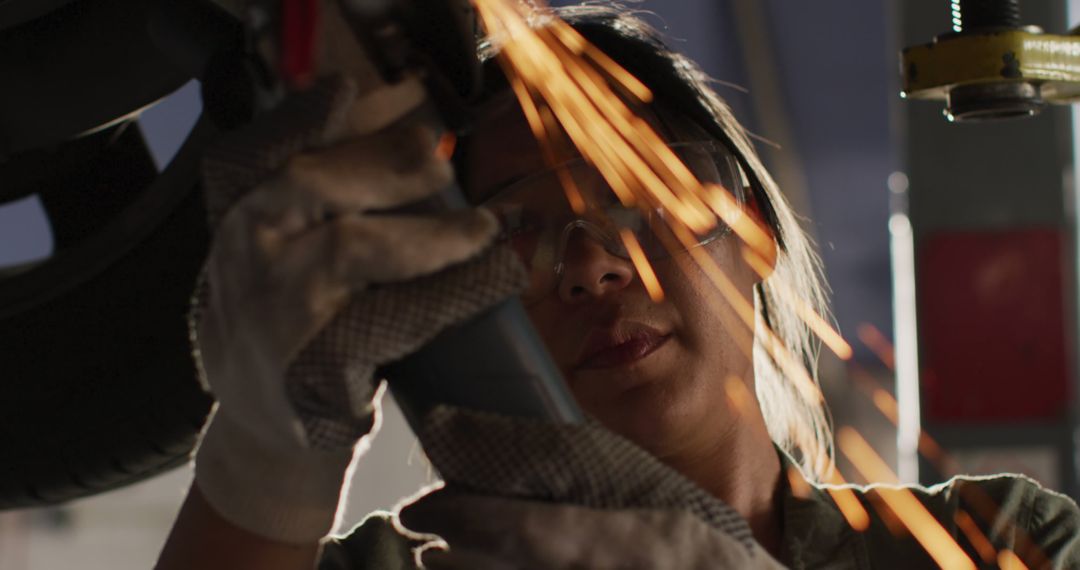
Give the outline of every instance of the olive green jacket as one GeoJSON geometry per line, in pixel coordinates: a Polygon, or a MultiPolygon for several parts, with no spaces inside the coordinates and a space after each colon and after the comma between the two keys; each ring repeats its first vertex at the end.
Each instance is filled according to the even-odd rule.
{"type": "MultiPolygon", "coordinates": [[[[1005,550],[1016,553],[1031,568],[1080,568],[1080,511],[1069,497],[1044,489],[1028,477],[1013,475],[985,477],[959,477],[929,488],[907,487],[979,568],[999,568],[996,556],[1005,550]]],[[[882,499],[901,491],[889,486],[849,487],[869,517],[869,526],[861,532],[851,528],[827,487],[797,485],[795,491],[785,482],[781,493],[784,534],[782,550],[777,556],[782,563],[793,569],[877,570],[934,568],[938,567],[917,540],[899,523],[882,499]]],[[[387,513],[371,515],[346,537],[328,543],[319,570],[414,570],[412,549],[420,545],[396,532],[387,513]]]]}
{"type": "MultiPolygon", "coordinates": [[[[958,477],[930,488],[907,487],[979,568],[999,568],[996,553],[1006,550],[1017,553],[1030,568],[1080,568],[1080,513],[1075,502],[1066,496],[1044,489],[1031,479],[1016,474],[984,477],[958,477]],[[965,527],[965,520],[976,523],[965,527]]],[[[860,533],[850,526],[825,487],[811,487],[808,495],[800,498],[788,489],[783,496],[784,538],[779,560],[794,569],[898,569],[939,568],[927,552],[898,521],[882,499],[886,494],[902,492],[891,486],[852,487],[860,504],[869,515],[869,527],[860,533]]]]}

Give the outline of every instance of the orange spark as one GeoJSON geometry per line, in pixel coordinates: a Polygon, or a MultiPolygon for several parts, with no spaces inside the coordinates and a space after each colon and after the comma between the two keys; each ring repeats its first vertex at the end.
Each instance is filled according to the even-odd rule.
{"type": "MultiPolygon", "coordinates": [[[[750,301],[741,294],[733,282],[706,249],[697,247],[696,241],[688,229],[672,222],[670,228],[679,241],[732,308],[748,330],[755,331],[756,327],[753,307],[750,301]]],[[[803,366],[796,360],[781,340],[767,326],[762,325],[761,332],[762,346],[773,358],[781,369],[793,383],[802,396],[809,402],[819,402],[824,399],[820,389],[803,366]]]]}
{"type": "Polygon", "coordinates": [[[968,513],[962,510],[957,510],[954,517],[957,526],[964,534],[983,560],[985,562],[989,564],[993,563],[998,559],[998,554],[988,539],[968,513]]]}
{"type": "Polygon", "coordinates": [[[633,203],[626,187],[642,186],[684,223],[701,233],[716,222],[705,217],[692,201],[681,200],[640,157],[628,141],[619,134],[613,125],[620,117],[602,113],[608,102],[619,99],[602,78],[592,78],[587,74],[579,73],[575,76],[567,72],[577,68],[582,61],[547,28],[529,30],[522,14],[505,2],[477,1],[478,13],[493,36],[491,28],[501,26],[503,34],[515,40],[505,44],[502,52],[511,63],[512,68],[525,82],[538,90],[544,100],[551,108],[585,158],[594,163],[625,204],[633,203]]]}
{"type": "Polygon", "coordinates": [[[768,438],[769,434],[756,397],[745,380],[735,375],[729,375],[724,383],[724,387],[730,408],[744,420],[744,424],[749,429],[757,430],[762,438],[768,438]]]}
{"type": "MultiPolygon", "coordinates": [[[[853,355],[853,351],[849,343],[803,299],[797,295],[793,295],[788,292],[788,296],[795,300],[795,308],[798,315],[821,340],[831,350],[842,360],[850,360],[853,355]]],[[[766,278],[772,273],[773,267],[769,264],[750,248],[743,246],[741,250],[745,261],[761,278],[766,278]]],[[[784,287],[779,282],[777,287],[784,287]]]]}
{"type": "MultiPolygon", "coordinates": [[[[851,376],[859,389],[872,398],[875,404],[892,423],[896,424],[896,417],[889,412],[897,408],[897,403],[891,394],[882,388],[868,373],[857,366],[851,366],[851,376]]],[[[949,456],[939,444],[927,432],[920,432],[918,450],[945,478],[958,474],[961,470],[956,460],[949,456]]],[[[971,506],[976,514],[986,521],[993,521],[998,519],[1001,509],[990,495],[978,485],[961,485],[958,490],[962,499],[971,506]]],[[[1019,552],[1035,567],[1043,567],[1047,562],[1046,556],[1033,542],[1026,532],[1011,521],[1006,521],[1005,528],[1016,534],[1019,552]]]]}
{"type": "Polygon", "coordinates": [[[452,157],[456,143],[456,137],[452,131],[446,131],[441,136],[435,148],[435,156],[442,160],[448,160],[452,157]]]}
{"type": "Polygon", "coordinates": [[[529,126],[535,138],[541,143],[546,143],[549,139],[549,134],[541,118],[539,110],[533,99],[531,94],[521,78],[515,75],[510,75],[509,79],[510,85],[517,99],[529,126]]]}
{"type": "MultiPolygon", "coordinates": [[[[653,209],[661,208],[671,215],[671,227],[698,266],[716,286],[745,327],[734,327],[731,334],[755,333],[753,304],[741,294],[710,256],[702,253],[693,234],[701,235],[716,223],[709,210],[730,226],[754,253],[771,265],[777,249],[770,232],[752,216],[746,213],[726,188],[719,187],[704,189],[649,125],[627,107],[613,89],[627,93],[639,103],[651,101],[652,93],[639,81],[565,24],[553,19],[549,30],[535,31],[528,24],[525,4],[498,0],[473,0],[480,18],[492,39],[502,45],[500,60],[550,165],[559,164],[552,140],[564,133],[587,161],[595,166],[624,205],[653,209]]],[[[763,347],[809,402],[821,400],[820,391],[802,365],[770,329],[756,330],[763,347]]],[[[566,172],[558,173],[574,211],[581,215],[587,206],[566,172]]],[[[798,316],[809,321],[815,320],[804,310],[798,316]]],[[[980,515],[988,512],[992,504],[980,510],[980,515]]]]}
{"type": "Polygon", "coordinates": [[[619,229],[620,236],[643,283],[652,301],[658,303],[664,300],[664,293],[656,276],[637,239],[629,229],[623,228],[619,229]]]}
{"type": "Polygon", "coordinates": [[[920,431],[918,444],[917,445],[918,451],[936,467],[940,473],[946,477],[950,477],[960,473],[961,469],[956,460],[946,454],[936,441],[924,431],[920,431]]]}
{"type": "MultiPolygon", "coordinates": [[[[881,413],[894,425],[898,425],[898,404],[894,396],[879,385],[873,377],[859,366],[853,365],[850,369],[851,377],[861,391],[868,396],[881,413]]],[[[919,433],[918,450],[943,475],[948,477],[961,472],[955,460],[948,456],[936,441],[924,431],[919,433]]]]}
{"type": "MultiPolygon", "coordinates": [[[[876,489],[882,499],[941,568],[976,569],[975,564],[949,534],[910,490],[902,487],[876,489]]],[[[851,427],[843,427],[838,432],[837,439],[840,449],[867,481],[879,481],[896,482],[896,477],[889,467],[863,438],[851,427]]]]}
{"type": "Polygon", "coordinates": [[[728,399],[734,409],[741,415],[748,415],[752,413],[752,406],[756,406],[756,402],[754,397],[741,379],[733,375],[726,379],[724,386],[728,399]]]}
{"type": "Polygon", "coordinates": [[[859,503],[857,498],[852,490],[848,488],[843,488],[827,487],[827,490],[832,497],[835,503],[851,527],[855,530],[859,532],[865,531],[869,526],[869,516],[864,507],[859,503]]]}
{"type": "MultiPolygon", "coordinates": [[[[748,358],[753,358],[751,346],[752,335],[757,333],[760,338],[762,347],[786,373],[802,397],[811,403],[819,401],[824,397],[805,368],[798,364],[787,348],[766,325],[755,330],[753,313],[748,300],[739,293],[725,273],[707,253],[703,253],[701,248],[693,248],[689,250],[691,260],[683,256],[673,257],[679,268],[689,277],[695,269],[706,275],[721,294],[722,300],[727,303],[727,308],[720,306],[720,300],[710,294],[703,297],[710,309],[721,318],[728,333],[733,337],[735,346],[748,358]],[[741,311],[745,312],[736,315],[736,322],[732,322],[732,314],[741,311]]],[[[670,251],[678,246],[672,243],[672,235],[662,231],[655,234],[670,251]]],[[[675,233],[685,234],[688,230],[673,225],[671,229],[675,233]]],[[[824,471],[828,470],[829,466],[823,466],[824,471]]]]}
{"type": "Polygon", "coordinates": [[[565,164],[560,162],[554,150],[554,146],[550,139],[555,138],[560,131],[557,121],[549,108],[544,107],[539,114],[545,130],[549,135],[549,140],[544,144],[549,148],[547,162],[555,167],[561,185],[573,211],[579,215],[583,215],[587,210],[588,206],[569,169],[565,164]]]}
{"type": "Polygon", "coordinates": [[[697,240],[686,227],[673,223],[670,228],[677,239],[688,252],[700,268],[729,303],[742,322],[752,331],[755,326],[754,308],[749,299],[742,295],[734,283],[711,255],[710,253],[702,248],[697,247],[697,240]]]}
{"type": "Polygon", "coordinates": [[[998,564],[1001,570],[1027,570],[1028,568],[1013,551],[1005,549],[999,552],[997,559],[998,564]]]}
{"type": "Polygon", "coordinates": [[[837,470],[833,470],[829,480],[830,485],[825,487],[850,526],[857,531],[865,531],[869,526],[870,521],[869,515],[860,502],[852,489],[837,470]]]}
{"type": "Polygon", "coordinates": [[[586,211],[586,205],[584,199],[569,173],[565,168],[558,168],[559,162],[552,141],[558,131],[558,127],[549,109],[544,108],[542,112],[536,105],[528,89],[519,77],[509,73],[510,85],[518,100],[528,124],[539,144],[545,160],[548,165],[556,168],[564,192],[574,212],[580,215],[586,211]]]}
{"type": "Polygon", "coordinates": [[[857,328],[856,335],[882,362],[888,369],[893,370],[895,367],[895,351],[892,344],[878,328],[869,323],[862,323],[857,328]]]}
{"type": "Polygon", "coordinates": [[[815,334],[842,360],[850,360],[854,354],[851,347],[835,329],[800,297],[793,295],[796,311],[800,317],[815,334]]]}
{"type": "Polygon", "coordinates": [[[647,103],[652,102],[652,92],[635,77],[586,40],[575,30],[564,22],[557,20],[553,22],[552,28],[567,45],[575,47],[575,53],[584,54],[598,65],[622,86],[635,96],[640,102],[647,103]]]}
{"type": "Polygon", "coordinates": [[[871,398],[874,404],[894,425],[898,423],[898,405],[894,397],[882,388],[874,388],[871,398]]]}
{"type": "Polygon", "coordinates": [[[884,501],[879,494],[876,489],[870,488],[865,495],[878,514],[880,519],[885,525],[893,536],[898,538],[905,537],[910,535],[906,528],[884,501]]]}
{"type": "Polygon", "coordinates": [[[777,246],[771,232],[763,225],[745,212],[742,205],[738,203],[729,190],[717,184],[710,184],[705,186],[706,192],[706,199],[710,207],[723,222],[728,226],[756,253],[771,265],[775,262],[775,258],[777,254],[777,246]]]}
{"type": "Polygon", "coordinates": [[[804,499],[808,498],[812,491],[812,487],[800,470],[793,466],[789,466],[786,472],[792,495],[797,498],[804,499]]]}
{"type": "Polygon", "coordinates": [[[740,249],[744,259],[754,272],[758,274],[761,278],[766,279],[772,274],[775,268],[774,264],[761,256],[749,246],[743,245],[740,249]]]}
{"type": "MultiPolygon", "coordinates": [[[[691,258],[718,289],[739,319],[808,403],[818,403],[824,398],[801,359],[767,326],[757,326],[753,302],[742,295],[698,241],[718,224],[719,215],[759,257],[773,263],[778,252],[772,234],[755,216],[749,215],[727,189],[713,183],[708,189],[654,129],[631,108],[652,100],[652,93],[643,84],[584,39],[577,32],[536,5],[505,0],[472,0],[480,21],[500,53],[499,58],[535,136],[539,139],[549,165],[558,165],[550,139],[563,133],[586,161],[596,169],[624,206],[661,212],[682,246],[665,243],[670,251],[689,250],[691,258]],[[528,21],[544,20],[545,26],[533,29],[528,21]]],[[[564,173],[559,173],[569,201],[579,216],[588,205],[564,173]]],[[[817,330],[826,331],[829,327],[811,309],[797,312],[817,330]]],[[[842,338],[824,332],[830,346],[844,354],[842,338]]],[[[634,263],[640,270],[646,263],[634,263]]]]}
{"type": "MultiPolygon", "coordinates": [[[[745,326],[741,321],[737,321],[729,310],[730,302],[725,306],[720,303],[728,301],[724,299],[719,299],[714,295],[703,295],[703,299],[712,313],[720,317],[725,331],[732,337],[734,346],[738,348],[744,357],[752,359],[753,330],[745,326]]],[[[695,259],[689,259],[685,256],[675,256],[673,260],[681,271],[689,279],[696,279],[691,275],[701,269],[695,259]]],[[[669,242],[669,237],[660,238],[668,249],[674,247],[669,242]]]]}

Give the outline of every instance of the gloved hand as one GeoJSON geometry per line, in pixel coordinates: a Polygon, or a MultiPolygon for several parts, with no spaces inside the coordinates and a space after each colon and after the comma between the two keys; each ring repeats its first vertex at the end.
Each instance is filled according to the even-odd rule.
{"type": "Polygon", "coordinates": [[[428,414],[418,434],[431,461],[439,466],[447,487],[420,498],[400,511],[398,518],[404,532],[438,536],[450,546],[447,553],[438,548],[424,548],[422,560],[430,568],[783,568],[754,541],[748,525],[737,512],[633,443],[595,423],[554,424],[438,405],[428,414]]]}
{"type": "Polygon", "coordinates": [[[372,214],[428,197],[451,183],[452,171],[446,160],[435,157],[436,135],[429,129],[388,125],[420,104],[424,93],[417,82],[359,95],[353,83],[335,76],[290,99],[249,127],[230,135],[207,156],[204,176],[214,240],[191,318],[192,334],[202,375],[219,403],[196,453],[196,485],[216,511],[232,523],[273,540],[301,543],[319,539],[331,529],[354,445],[373,426],[372,375],[376,367],[412,352],[447,326],[479,312],[518,290],[524,281],[524,273],[508,251],[487,248],[497,230],[493,216],[482,210],[468,210],[428,215],[372,214]],[[459,298],[460,288],[446,285],[478,272],[490,281],[482,294],[459,298]],[[451,304],[451,311],[424,310],[451,304]]]}
{"type": "Polygon", "coordinates": [[[569,569],[661,568],[675,570],[708,568],[778,570],[784,567],[758,546],[747,548],[729,535],[707,524],[687,511],[651,509],[601,509],[481,495],[436,491],[404,509],[400,515],[401,522],[411,530],[439,535],[450,547],[432,544],[419,552],[424,567],[434,570],[509,569],[533,568],[550,570],[569,569]]]}

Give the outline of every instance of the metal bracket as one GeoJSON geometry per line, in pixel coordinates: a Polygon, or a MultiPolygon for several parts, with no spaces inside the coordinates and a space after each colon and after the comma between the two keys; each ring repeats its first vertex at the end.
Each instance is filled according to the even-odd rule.
{"type": "Polygon", "coordinates": [[[1065,104],[1080,102],[1080,37],[1045,34],[1037,26],[1018,29],[987,30],[940,36],[930,43],[906,48],[902,52],[903,98],[947,101],[946,116],[953,121],[972,121],[1036,115],[1046,103],[1065,104]]]}

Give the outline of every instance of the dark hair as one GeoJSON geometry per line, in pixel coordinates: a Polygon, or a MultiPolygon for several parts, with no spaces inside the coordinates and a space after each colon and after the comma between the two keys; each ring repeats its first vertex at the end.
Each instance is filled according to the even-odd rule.
{"type": "MultiPolygon", "coordinates": [[[[825,316],[829,315],[820,261],[789,205],[755,151],[746,131],[741,127],[726,104],[710,86],[711,80],[694,62],[668,48],[659,32],[638,17],[636,12],[618,4],[587,4],[538,13],[534,26],[542,26],[554,16],[563,19],[588,40],[641,81],[652,91],[655,103],[676,110],[734,152],[750,180],[753,197],[778,244],[778,256],[773,274],[754,287],[757,322],[755,329],[754,356],[756,391],[773,442],[794,456],[810,477],[825,479],[833,467],[832,434],[827,410],[817,388],[816,360],[820,347],[799,315],[800,304],[825,316]],[[791,363],[777,362],[764,348],[775,337],[815,386],[801,386],[791,363]]],[[[479,53],[485,61],[484,88],[480,101],[504,92],[509,88],[505,77],[494,59],[499,47],[482,40],[479,53]]]]}

